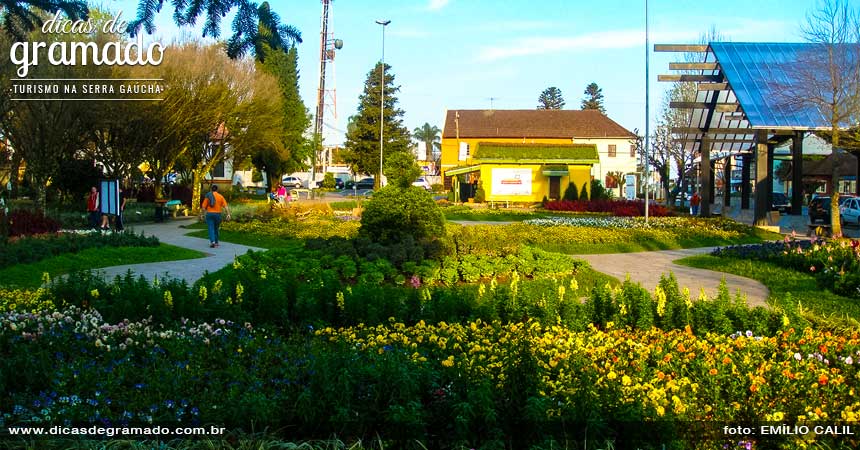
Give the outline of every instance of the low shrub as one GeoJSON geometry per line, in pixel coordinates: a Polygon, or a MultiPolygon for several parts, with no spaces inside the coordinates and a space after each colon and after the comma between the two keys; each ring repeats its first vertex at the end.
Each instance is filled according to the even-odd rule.
{"type": "Polygon", "coordinates": [[[447,236],[445,226],[445,217],[433,199],[424,189],[415,186],[401,187],[389,185],[376,192],[371,200],[364,203],[359,232],[359,236],[384,245],[395,244],[402,241],[408,237],[421,244],[433,249],[446,247],[447,236]]]}

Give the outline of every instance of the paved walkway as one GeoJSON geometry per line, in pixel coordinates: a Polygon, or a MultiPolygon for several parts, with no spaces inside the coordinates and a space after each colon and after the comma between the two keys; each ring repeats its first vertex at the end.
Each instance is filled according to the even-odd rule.
{"type": "Polygon", "coordinates": [[[218,248],[210,248],[208,239],[185,236],[189,231],[179,226],[194,224],[193,220],[174,219],[162,223],[127,226],[134,232],[157,236],[160,242],[176,246],[204,252],[207,256],[198,259],[149,263],[117,266],[102,269],[98,269],[107,279],[111,279],[118,275],[123,275],[130,270],[138,275],[142,275],[151,281],[156,275],[162,277],[166,276],[185,280],[190,284],[201,278],[205,272],[214,272],[233,262],[235,256],[244,254],[249,250],[265,250],[260,248],[222,242],[218,248]]]}
{"type": "Polygon", "coordinates": [[[722,278],[725,278],[729,290],[732,295],[738,290],[747,296],[747,303],[751,306],[766,306],[769,290],[760,282],[747,278],[715,271],[687,267],[674,264],[674,260],[690,256],[709,253],[714,248],[688,249],[616,254],[576,255],[572,257],[588,261],[594,269],[622,280],[629,274],[632,281],[640,283],[651,292],[656,287],[662,275],[672,272],[675,276],[681,289],[688,287],[694,299],[698,297],[700,289],[704,288],[708,296],[715,296],[722,278]]]}
{"type": "MultiPolygon", "coordinates": [[[[588,261],[594,269],[622,280],[629,274],[632,280],[640,283],[651,292],[658,283],[661,275],[671,272],[675,275],[681,288],[688,287],[695,298],[702,287],[710,297],[715,295],[721,279],[725,278],[732,295],[738,289],[747,296],[748,303],[752,306],[765,306],[769,294],[767,288],[758,281],[730,274],[676,265],[673,261],[687,256],[709,253],[713,248],[690,249],[617,254],[578,255],[573,257],[588,261]]],[[[235,256],[243,254],[250,250],[260,251],[264,249],[229,243],[223,243],[216,249],[209,248],[207,239],[185,236],[190,231],[181,227],[194,221],[178,219],[156,224],[147,224],[130,227],[134,232],[157,236],[161,242],[203,252],[207,256],[197,259],[128,265],[97,269],[108,278],[123,275],[129,270],[150,280],[157,276],[162,277],[167,276],[186,280],[190,284],[198,280],[207,272],[216,271],[233,262],[235,256]]],[[[477,222],[463,222],[464,225],[473,225],[477,222]]],[[[503,222],[486,222],[494,224],[503,224],[503,222]]]]}

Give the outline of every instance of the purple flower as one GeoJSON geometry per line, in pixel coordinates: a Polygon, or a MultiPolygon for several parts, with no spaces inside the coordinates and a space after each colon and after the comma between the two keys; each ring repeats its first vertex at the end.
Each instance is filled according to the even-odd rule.
{"type": "Polygon", "coordinates": [[[421,282],[420,277],[416,274],[410,278],[410,285],[414,288],[418,288],[421,286],[421,282]]]}

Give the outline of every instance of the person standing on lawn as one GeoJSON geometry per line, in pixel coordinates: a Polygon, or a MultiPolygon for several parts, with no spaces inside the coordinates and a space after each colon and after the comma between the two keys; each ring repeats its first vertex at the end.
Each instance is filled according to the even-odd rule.
{"type": "Polygon", "coordinates": [[[692,215],[695,216],[699,215],[699,208],[702,200],[701,197],[698,192],[695,192],[692,197],[690,203],[692,211],[692,215]]]}
{"type": "Polygon", "coordinates": [[[205,213],[205,218],[208,228],[208,234],[210,242],[210,248],[214,248],[219,246],[219,231],[222,220],[221,210],[223,209],[226,213],[226,219],[230,220],[231,216],[227,202],[225,198],[218,192],[218,185],[212,185],[210,192],[205,195],[202,205],[202,208],[205,213]]]}
{"type": "Polygon", "coordinates": [[[96,229],[99,225],[99,192],[96,186],[92,186],[90,193],[88,197],[87,206],[87,210],[89,219],[89,223],[90,227],[96,229]]]}

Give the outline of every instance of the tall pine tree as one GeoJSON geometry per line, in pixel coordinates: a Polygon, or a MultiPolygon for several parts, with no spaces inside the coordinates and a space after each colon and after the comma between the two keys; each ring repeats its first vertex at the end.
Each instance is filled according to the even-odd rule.
{"type": "MultiPolygon", "coordinates": [[[[378,63],[368,74],[363,92],[360,96],[357,114],[351,117],[350,124],[346,136],[344,160],[353,167],[356,173],[375,174],[377,187],[380,182],[378,175],[380,167],[380,84],[382,63],[378,63]]],[[[403,123],[404,111],[397,107],[398,101],[396,95],[401,88],[394,85],[394,75],[386,64],[384,89],[383,156],[408,151],[410,143],[410,133],[403,123]]]]}
{"type": "Polygon", "coordinates": [[[272,75],[277,79],[283,101],[283,127],[282,142],[259,148],[252,157],[253,164],[262,172],[266,173],[270,189],[274,180],[279,180],[281,175],[306,168],[306,162],[309,158],[312,148],[304,134],[310,124],[310,116],[299,94],[299,77],[297,63],[297,50],[294,45],[287,51],[269,48],[264,45],[265,61],[259,65],[262,70],[272,75]]]}
{"type": "Polygon", "coordinates": [[[586,88],[584,93],[587,97],[582,100],[581,109],[584,110],[597,110],[604,114],[607,114],[603,102],[603,97],[602,90],[596,83],[592,82],[586,88]]]}
{"type": "Polygon", "coordinates": [[[554,86],[546,89],[539,96],[537,109],[561,109],[564,107],[565,103],[560,89],[554,86]]]}

